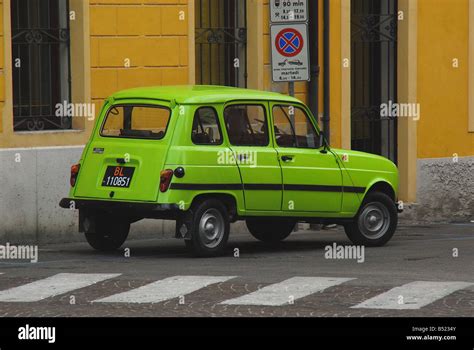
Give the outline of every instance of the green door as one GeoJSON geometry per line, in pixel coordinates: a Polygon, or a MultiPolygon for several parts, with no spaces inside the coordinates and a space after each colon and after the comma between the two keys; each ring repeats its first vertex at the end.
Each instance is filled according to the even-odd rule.
{"type": "Polygon", "coordinates": [[[272,104],[272,109],[275,137],[275,145],[279,158],[282,170],[284,187],[283,194],[282,211],[312,212],[340,212],[342,203],[342,174],[335,157],[331,152],[321,149],[317,149],[317,131],[305,109],[297,105],[286,105],[272,104]]]}
{"type": "Polygon", "coordinates": [[[280,211],[282,199],[282,175],[277,153],[271,144],[269,132],[268,104],[264,103],[244,102],[239,102],[226,105],[224,112],[224,118],[231,150],[238,164],[244,188],[244,194],[246,210],[263,211],[280,211]]]}

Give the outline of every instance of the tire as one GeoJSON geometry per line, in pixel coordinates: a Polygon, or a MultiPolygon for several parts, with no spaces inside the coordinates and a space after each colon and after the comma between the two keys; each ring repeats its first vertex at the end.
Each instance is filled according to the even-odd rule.
{"type": "Polygon", "coordinates": [[[396,206],[394,202],[390,197],[383,193],[377,192],[367,194],[362,204],[354,221],[344,226],[346,234],[351,241],[357,245],[362,245],[370,247],[380,247],[385,245],[393,236],[397,227],[398,219],[398,214],[396,206]]]}
{"type": "Polygon", "coordinates": [[[221,201],[214,199],[210,199],[196,203],[191,209],[193,213],[191,233],[191,240],[185,240],[186,247],[190,250],[193,255],[199,257],[209,257],[220,256],[225,252],[230,230],[230,223],[228,211],[226,207],[221,201]]]}
{"type": "Polygon", "coordinates": [[[262,219],[247,219],[246,222],[247,227],[250,232],[256,239],[266,243],[275,243],[280,242],[287,238],[293,231],[297,221],[282,219],[270,219],[266,220],[262,219]]]}
{"type": "Polygon", "coordinates": [[[95,233],[84,233],[87,241],[91,247],[99,251],[108,252],[114,251],[121,247],[127,238],[130,230],[130,220],[111,215],[102,215],[104,216],[97,217],[95,233]]]}

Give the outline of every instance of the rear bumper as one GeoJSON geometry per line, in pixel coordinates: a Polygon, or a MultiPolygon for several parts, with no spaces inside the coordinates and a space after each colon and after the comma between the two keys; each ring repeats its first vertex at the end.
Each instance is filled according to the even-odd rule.
{"type": "Polygon", "coordinates": [[[179,211],[179,204],[169,204],[147,203],[141,203],[117,201],[94,200],[67,198],[63,198],[58,205],[62,208],[69,209],[94,209],[110,211],[121,210],[119,211],[127,210],[139,212],[154,212],[179,211]]]}

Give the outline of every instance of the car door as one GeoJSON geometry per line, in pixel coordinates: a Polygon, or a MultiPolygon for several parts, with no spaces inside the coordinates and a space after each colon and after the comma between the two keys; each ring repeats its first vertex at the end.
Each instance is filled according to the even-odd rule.
{"type": "Polygon", "coordinates": [[[342,173],[334,154],[322,148],[318,150],[317,139],[318,132],[305,108],[299,105],[272,103],[272,116],[275,144],[282,170],[283,182],[283,194],[282,211],[312,212],[340,212],[342,203],[342,173]]]}
{"type": "Polygon", "coordinates": [[[280,211],[282,198],[282,175],[277,153],[271,142],[269,132],[269,119],[268,103],[251,102],[234,102],[226,105],[224,109],[224,119],[230,147],[237,162],[240,172],[243,185],[246,211],[280,211]]]}

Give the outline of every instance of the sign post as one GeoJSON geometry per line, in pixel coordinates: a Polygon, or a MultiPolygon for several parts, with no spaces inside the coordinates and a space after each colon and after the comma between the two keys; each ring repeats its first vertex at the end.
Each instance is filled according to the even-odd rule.
{"type": "Polygon", "coordinates": [[[294,97],[294,81],[310,81],[310,65],[308,35],[308,7],[307,0],[270,0],[271,38],[272,52],[272,78],[273,82],[289,82],[289,94],[294,97]]]}

